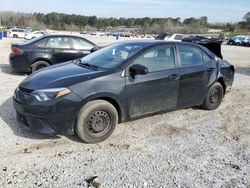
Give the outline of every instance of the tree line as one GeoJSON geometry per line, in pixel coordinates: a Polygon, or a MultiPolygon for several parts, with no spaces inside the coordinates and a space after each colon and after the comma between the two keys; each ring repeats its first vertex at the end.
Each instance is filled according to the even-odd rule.
{"type": "Polygon", "coordinates": [[[130,31],[145,33],[173,32],[192,33],[198,33],[205,32],[209,28],[216,28],[221,29],[232,32],[236,29],[250,30],[250,12],[246,14],[242,21],[238,23],[214,24],[208,24],[208,18],[205,16],[198,18],[193,17],[184,19],[182,22],[180,18],[151,18],[147,17],[141,18],[98,18],[95,16],[85,16],[81,15],[69,14],[58,13],[54,12],[46,14],[40,13],[27,13],[5,12],[0,12],[1,25],[11,26],[9,25],[17,26],[30,27],[40,29],[67,30],[100,30],[104,31],[117,30],[124,28],[129,29],[130,27],[130,31]]]}

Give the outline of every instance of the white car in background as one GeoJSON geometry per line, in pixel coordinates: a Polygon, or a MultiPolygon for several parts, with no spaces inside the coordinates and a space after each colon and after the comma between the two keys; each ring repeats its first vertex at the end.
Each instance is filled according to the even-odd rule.
{"type": "Polygon", "coordinates": [[[180,41],[181,43],[182,39],[189,37],[187,36],[189,35],[181,34],[175,34],[165,33],[161,33],[163,34],[159,34],[155,39],[157,40],[161,40],[174,41],[180,41]]]}
{"type": "Polygon", "coordinates": [[[40,37],[48,33],[44,31],[34,31],[34,32],[26,34],[24,37],[24,39],[29,40],[40,37]]]}
{"type": "Polygon", "coordinates": [[[16,38],[24,38],[26,34],[30,33],[30,30],[26,29],[16,28],[12,29],[11,29],[9,33],[9,37],[16,38]]]}

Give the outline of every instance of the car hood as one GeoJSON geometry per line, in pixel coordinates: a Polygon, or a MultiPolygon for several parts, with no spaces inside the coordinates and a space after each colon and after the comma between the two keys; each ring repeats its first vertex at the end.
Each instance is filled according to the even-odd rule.
{"type": "Polygon", "coordinates": [[[67,62],[65,63],[64,63],[46,68],[28,76],[19,86],[19,88],[29,91],[44,89],[55,88],[65,87],[69,87],[80,82],[86,81],[92,79],[102,76],[105,72],[104,70],[94,70],[90,68],[87,68],[80,66],[76,63],[71,62],[67,62]]]}

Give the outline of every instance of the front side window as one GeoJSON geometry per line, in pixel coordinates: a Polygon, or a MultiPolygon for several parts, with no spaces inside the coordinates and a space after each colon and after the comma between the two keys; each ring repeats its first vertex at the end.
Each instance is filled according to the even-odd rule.
{"type": "Polygon", "coordinates": [[[49,38],[47,45],[48,48],[57,48],[66,49],[70,49],[69,39],[66,37],[52,37],[54,38],[49,38]]]}
{"type": "Polygon", "coordinates": [[[91,65],[94,65],[98,67],[108,69],[112,69],[121,65],[128,59],[137,53],[144,48],[147,47],[147,44],[139,43],[123,43],[119,44],[116,44],[108,46],[97,51],[89,55],[82,58],[81,63],[87,63],[91,65]]]}
{"type": "Polygon", "coordinates": [[[85,40],[80,38],[71,38],[71,39],[73,43],[73,48],[79,50],[91,50],[94,46],[92,44],[85,40]]]}
{"type": "Polygon", "coordinates": [[[173,47],[171,46],[158,46],[160,47],[156,47],[149,50],[145,53],[136,59],[133,64],[139,64],[144,66],[147,67],[149,72],[153,72],[166,70],[170,69],[175,68],[174,53],[173,47]]]}
{"type": "Polygon", "coordinates": [[[187,45],[179,45],[178,47],[180,56],[181,64],[182,67],[190,66],[201,65],[203,64],[203,60],[202,53],[200,49],[196,47],[187,45]]]}

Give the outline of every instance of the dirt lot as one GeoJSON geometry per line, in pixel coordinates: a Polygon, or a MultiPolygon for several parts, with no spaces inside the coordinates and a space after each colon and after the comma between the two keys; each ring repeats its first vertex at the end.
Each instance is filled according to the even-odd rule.
{"type": "MultiPolygon", "coordinates": [[[[210,187],[250,187],[250,48],[227,46],[223,46],[223,53],[225,58],[237,67],[237,72],[232,91],[226,96],[220,108],[214,111],[206,111],[196,108],[185,109],[118,125],[113,135],[107,140],[99,144],[90,145],[81,143],[76,137],[69,137],[61,136],[49,138],[27,132],[19,128],[15,118],[15,112],[12,105],[12,96],[15,88],[26,76],[13,72],[8,63],[8,56],[10,49],[11,39],[4,39],[0,44],[0,178],[0,187],[87,187],[86,178],[93,176],[98,176],[98,181],[102,187],[210,187]]],[[[116,41],[112,38],[100,37],[91,37],[90,39],[105,44],[116,41]]]]}

